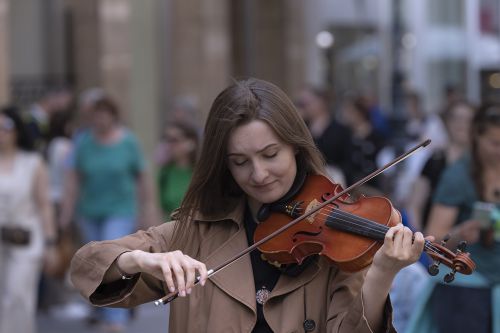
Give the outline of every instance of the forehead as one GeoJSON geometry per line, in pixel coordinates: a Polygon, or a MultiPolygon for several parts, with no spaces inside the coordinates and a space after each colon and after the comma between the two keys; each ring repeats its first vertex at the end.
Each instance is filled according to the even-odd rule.
{"type": "Polygon", "coordinates": [[[252,153],[260,150],[271,144],[278,144],[283,143],[273,129],[265,122],[258,120],[254,120],[246,124],[236,127],[231,133],[228,142],[228,153],[252,153]]]}

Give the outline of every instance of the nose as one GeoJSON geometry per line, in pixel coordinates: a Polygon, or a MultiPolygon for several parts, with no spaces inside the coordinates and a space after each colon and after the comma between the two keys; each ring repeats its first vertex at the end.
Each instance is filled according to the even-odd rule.
{"type": "Polygon", "coordinates": [[[251,176],[252,177],[252,181],[256,184],[263,184],[269,173],[263,162],[257,161],[253,162],[253,168],[251,176]]]}

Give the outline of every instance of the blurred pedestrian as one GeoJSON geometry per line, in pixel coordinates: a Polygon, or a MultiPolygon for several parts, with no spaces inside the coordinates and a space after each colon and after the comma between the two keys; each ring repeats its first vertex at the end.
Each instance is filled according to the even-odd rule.
{"type": "Polygon", "coordinates": [[[55,88],[47,89],[43,94],[28,110],[26,121],[27,127],[34,141],[36,149],[45,156],[49,138],[49,124],[51,115],[60,112],[68,112],[73,101],[73,95],[70,89],[66,87],[55,88]]]}
{"type": "Polygon", "coordinates": [[[336,182],[346,185],[345,180],[346,164],[350,154],[348,145],[351,141],[351,133],[349,128],[339,122],[335,117],[332,112],[331,98],[329,93],[324,89],[318,87],[308,86],[301,91],[296,102],[297,109],[303,118],[309,129],[316,145],[324,157],[328,166],[331,171],[329,173],[336,182]]]}
{"type": "Polygon", "coordinates": [[[429,158],[434,150],[445,148],[448,140],[445,127],[442,120],[438,114],[431,112],[426,112],[423,105],[424,104],[419,94],[413,91],[409,91],[405,97],[405,110],[407,119],[405,127],[405,132],[406,138],[404,139],[406,150],[425,140],[430,139],[431,143],[428,148],[422,151],[401,163],[398,169],[397,177],[395,181],[394,196],[401,207],[406,207],[409,197],[411,193],[413,184],[420,174],[425,163],[429,158]]]}
{"type": "MultiPolygon", "coordinates": [[[[135,135],[120,124],[120,112],[117,105],[108,96],[96,100],[89,111],[90,128],[80,133],[75,143],[73,162],[73,166],[66,179],[64,198],[60,217],[62,226],[68,226],[74,215],[85,242],[115,239],[137,230],[139,226],[138,221],[140,208],[146,211],[145,218],[151,223],[156,224],[156,216],[154,216],[154,203],[145,168],[145,162],[135,135]]],[[[116,332],[123,330],[128,320],[128,310],[104,308],[97,311],[98,320],[103,321],[106,330],[116,332]]]]}
{"type": "Polygon", "coordinates": [[[407,205],[410,216],[410,222],[415,229],[420,230],[424,230],[426,226],[432,200],[432,196],[438,183],[443,170],[458,159],[469,150],[470,142],[470,127],[475,110],[470,104],[464,101],[457,101],[444,110],[442,116],[449,140],[448,144],[443,148],[435,150],[425,164],[419,176],[412,186],[412,190],[409,196],[409,200],[407,205]]]}
{"type": "Polygon", "coordinates": [[[158,183],[159,197],[164,216],[169,217],[172,212],[179,207],[189,185],[197,156],[199,141],[199,129],[191,124],[177,121],[167,124],[164,133],[164,139],[168,146],[164,148],[169,150],[169,161],[159,169],[158,183]]]}
{"type": "Polygon", "coordinates": [[[3,108],[0,113],[0,231],[1,235],[0,248],[0,290],[1,294],[0,307],[0,333],[35,333],[35,319],[37,299],[37,289],[41,270],[43,266],[50,270],[52,265],[57,265],[57,254],[54,249],[56,238],[56,229],[54,223],[53,212],[48,193],[48,177],[46,167],[41,156],[33,151],[34,145],[28,130],[22,120],[16,108],[3,108]]]}
{"type": "MultiPolygon", "coordinates": [[[[53,206],[55,215],[55,220],[59,222],[59,217],[64,194],[64,176],[72,149],[73,144],[71,139],[73,126],[73,114],[68,110],[61,110],[50,115],[49,124],[47,154],[46,158],[48,168],[50,201],[53,206]]],[[[50,310],[53,306],[65,304],[68,300],[69,291],[66,287],[64,279],[69,266],[69,262],[77,246],[78,246],[75,228],[63,228],[57,224],[57,249],[59,256],[59,265],[49,272],[44,272],[41,283],[40,291],[39,308],[43,310],[50,310]]]]}
{"type": "MultiPolygon", "coordinates": [[[[374,129],[370,117],[370,112],[368,108],[361,98],[357,97],[347,97],[344,101],[341,110],[341,118],[344,124],[349,128],[351,133],[350,142],[344,143],[348,146],[349,153],[345,163],[345,172],[348,185],[352,184],[377,169],[377,158],[378,154],[385,145],[385,140],[383,136],[374,129]]],[[[380,191],[382,184],[382,178],[376,177],[368,182],[365,186],[371,186],[380,191]]]]}
{"type": "Polygon", "coordinates": [[[500,205],[500,105],[484,105],[479,108],[473,119],[471,131],[471,153],[464,156],[445,169],[436,189],[426,231],[440,239],[450,234],[447,246],[453,249],[462,240],[467,241],[467,248],[476,264],[476,271],[470,276],[459,275],[451,285],[437,284],[431,293],[424,293],[428,303],[421,307],[422,312],[416,313],[412,332],[431,331],[437,330],[442,333],[453,332],[472,332],[479,333],[500,332],[500,237],[491,238],[495,221],[498,229],[500,221],[492,215],[488,215],[483,221],[475,211],[478,203],[492,203],[494,207],[500,205]],[[425,327],[419,326],[424,323],[431,324],[425,327]]]}

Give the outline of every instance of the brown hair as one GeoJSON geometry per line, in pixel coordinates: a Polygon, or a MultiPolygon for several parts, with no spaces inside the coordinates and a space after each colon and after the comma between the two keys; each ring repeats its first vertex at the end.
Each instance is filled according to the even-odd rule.
{"type": "Polygon", "coordinates": [[[485,200],[484,195],[484,191],[485,185],[483,179],[483,172],[484,166],[479,156],[478,140],[490,127],[500,127],[500,105],[487,103],[482,105],[478,110],[473,119],[471,127],[471,156],[472,154],[471,168],[472,178],[478,195],[481,200],[485,200]]]}
{"type": "Polygon", "coordinates": [[[119,120],[120,118],[120,112],[117,104],[110,97],[104,96],[95,101],[92,105],[92,109],[95,111],[103,111],[109,113],[115,120],[119,120]]]}
{"type": "Polygon", "coordinates": [[[195,210],[206,216],[213,216],[221,214],[226,214],[233,210],[243,197],[243,193],[234,180],[227,165],[227,146],[230,135],[235,128],[255,120],[262,120],[271,127],[282,141],[290,145],[296,149],[297,167],[311,173],[324,174],[324,161],[316,147],[309,131],[293,104],[283,91],[273,84],[256,78],[236,82],[224,90],[217,96],[212,105],[207,119],[204,132],[205,136],[201,151],[200,157],[193,173],[192,180],[176,217],[178,221],[174,233],[172,248],[176,248],[184,242],[189,233],[193,213],[195,210]]]}

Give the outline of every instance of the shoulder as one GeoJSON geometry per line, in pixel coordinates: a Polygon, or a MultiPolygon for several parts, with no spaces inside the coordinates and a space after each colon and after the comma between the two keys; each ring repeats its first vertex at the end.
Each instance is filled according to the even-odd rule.
{"type": "Polygon", "coordinates": [[[474,189],[474,185],[470,173],[470,160],[466,157],[458,160],[445,169],[439,181],[434,197],[434,201],[437,202],[448,205],[455,205],[459,203],[463,203],[471,195],[473,195],[474,189]]]}
{"type": "Polygon", "coordinates": [[[468,155],[459,159],[451,164],[445,169],[443,174],[443,178],[449,181],[453,180],[456,181],[460,181],[460,182],[469,180],[470,176],[470,156],[468,155]]]}

